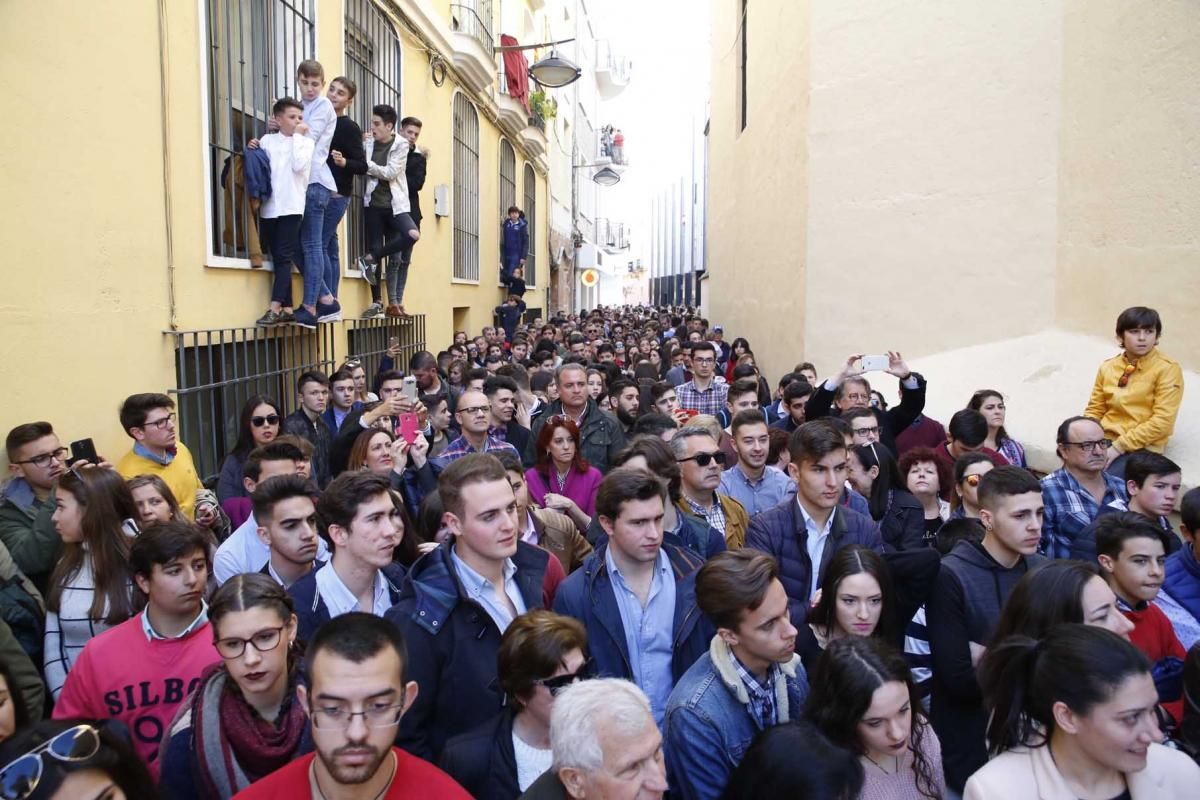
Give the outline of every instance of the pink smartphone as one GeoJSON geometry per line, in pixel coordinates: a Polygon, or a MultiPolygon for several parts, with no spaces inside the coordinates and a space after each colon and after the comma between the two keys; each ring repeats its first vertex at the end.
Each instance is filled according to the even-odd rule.
{"type": "Polygon", "coordinates": [[[411,446],[420,434],[418,419],[416,414],[410,413],[403,413],[399,415],[400,423],[400,436],[411,446]]]}

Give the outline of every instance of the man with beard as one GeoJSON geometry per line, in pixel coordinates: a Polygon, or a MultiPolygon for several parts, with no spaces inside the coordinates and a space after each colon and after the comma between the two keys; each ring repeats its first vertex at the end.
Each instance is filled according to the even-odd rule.
{"type": "Polygon", "coordinates": [[[308,644],[305,679],[297,690],[297,699],[307,710],[315,753],[299,758],[235,795],[239,800],[317,796],[332,800],[367,797],[395,800],[433,797],[452,800],[470,800],[470,796],[441,769],[392,745],[400,720],[418,695],[418,683],[405,680],[407,655],[404,638],[396,626],[371,614],[349,613],[320,628],[308,644]]]}
{"type": "Polygon", "coordinates": [[[610,403],[627,437],[640,411],[640,392],[638,387],[633,381],[623,378],[612,382],[609,388],[610,403]]]}

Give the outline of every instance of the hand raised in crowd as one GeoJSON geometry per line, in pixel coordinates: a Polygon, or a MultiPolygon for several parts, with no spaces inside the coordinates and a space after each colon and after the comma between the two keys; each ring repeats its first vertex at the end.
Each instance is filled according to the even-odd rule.
{"type": "Polygon", "coordinates": [[[408,448],[408,452],[411,458],[413,465],[418,469],[423,468],[428,461],[429,443],[424,435],[418,434],[414,442],[408,448]]]}
{"type": "Polygon", "coordinates": [[[911,371],[901,355],[898,351],[887,351],[889,362],[889,366],[886,372],[902,380],[906,379],[911,375],[911,371]]]}
{"type": "Polygon", "coordinates": [[[407,465],[410,446],[404,438],[398,437],[389,445],[389,451],[393,461],[392,471],[396,473],[403,473],[407,465]]]}
{"type": "Polygon", "coordinates": [[[840,384],[844,379],[863,374],[862,360],[865,354],[852,354],[847,358],[845,363],[841,370],[834,377],[835,383],[840,384]]]}
{"type": "Polygon", "coordinates": [[[676,424],[681,427],[684,425],[690,420],[692,415],[688,414],[688,409],[680,408],[675,408],[671,413],[671,415],[676,424]]]}
{"type": "Polygon", "coordinates": [[[389,345],[385,354],[395,362],[400,356],[402,352],[401,345],[397,342],[396,342],[389,345]]]}
{"type": "Polygon", "coordinates": [[[515,418],[518,424],[525,429],[531,429],[531,423],[530,410],[521,402],[516,403],[515,418]]]}
{"type": "Polygon", "coordinates": [[[213,504],[209,503],[195,505],[195,521],[197,525],[206,528],[212,527],[218,521],[217,509],[213,504]]]}

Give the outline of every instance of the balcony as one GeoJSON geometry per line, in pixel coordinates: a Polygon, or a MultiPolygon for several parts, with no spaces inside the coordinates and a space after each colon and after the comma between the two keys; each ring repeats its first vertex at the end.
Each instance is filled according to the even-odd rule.
{"type": "Polygon", "coordinates": [[[501,68],[498,79],[499,90],[497,94],[498,121],[502,129],[514,136],[520,135],[527,123],[528,113],[525,107],[520,101],[509,94],[504,70],[501,68]]]}
{"type": "Polygon", "coordinates": [[[546,155],[547,149],[547,139],[545,131],[546,121],[535,108],[527,119],[527,124],[521,131],[521,141],[527,151],[535,158],[546,155]]]}
{"type": "Polygon", "coordinates": [[[597,218],[595,225],[595,238],[600,247],[609,254],[616,254],[629,248],[629,227],[624,223],[615,222],[606,218],[597,218]]]}
{"type": "Polygon", "coordinates": [[[460,73],[468,87],[477,92],[485,91],[495,79],[494,41],[491,30],[492,8],[491,0],[476,0],[468,4],[450,4],[451,42],[453,49],[452,60],[455,70],[460,73]]]}
{"type": "Polygon", "coordinates": [[[603,164],[610,164],[614,166],[624,167],[629,165],[628,153],[623,132],[618,128],[612,125],[607,125],[595,133],[596,141],[595,162],[603,164]]]}
{"type": "Polygon", "coordinates": [[[613,99],[622,92],[629,82],[631,75],[632,62],[628,59],[615,54],[607,40],[596,40],[596,81],[600,97],[605,100],[613,99]]]}

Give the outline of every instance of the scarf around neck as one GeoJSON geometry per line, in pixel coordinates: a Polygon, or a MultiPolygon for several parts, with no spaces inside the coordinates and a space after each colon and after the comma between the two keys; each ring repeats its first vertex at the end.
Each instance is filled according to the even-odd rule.
{"type": "Polygon", "coordinates": [[[289,763],[298,750],[306,727],[306,717],[302,709],[293,701],[296,675],[290,675],[287,692],[275,723],[264,721],[246,701],[224,667],[218,664],[207,672],[193,695],[192,704],[193,745],[196,756],[200,782],[204,785],[211,797],[230,798],[257,780],[289,763]]]}

